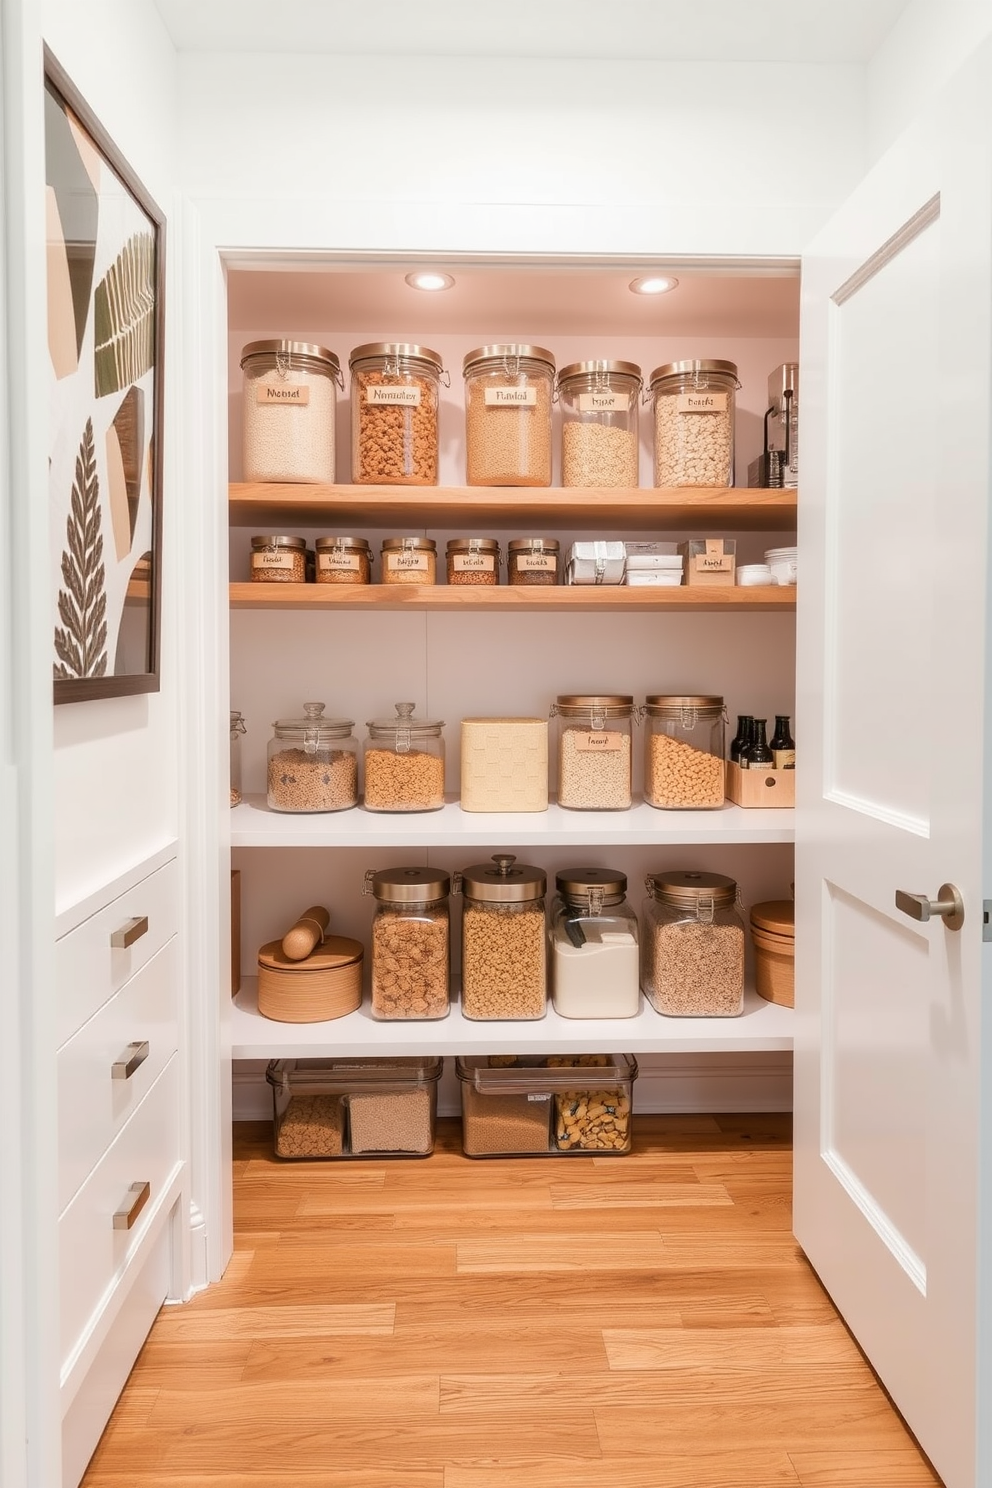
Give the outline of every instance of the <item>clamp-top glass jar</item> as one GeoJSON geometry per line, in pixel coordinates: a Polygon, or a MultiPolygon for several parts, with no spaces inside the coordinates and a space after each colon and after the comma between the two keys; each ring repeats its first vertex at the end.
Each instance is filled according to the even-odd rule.
{"type": "Polygon", "coordinates": [[[251,342],[244,347],[240,364],[243,372],[243,477],[246,481],[329,482],[335,481],[335,437],[336,387],[343,386],[340,364],[334,353],[318,345],[281,339],[251,342]]]}
{"type": "Polygon", "coordinates": [[[413,716],[415,704],[411,702],[395,703],[396,718],[368,721],[369,732],[364,747],[365,784],[364,803],[368,810],[390,812],[427,811],[441,809],[444,804],[444,758],[443,721],[418,719],[413,716]]]}
{"type": "Polygon", "coordinates": [[[432,485],[438,482],[438,409],[443,360],[440,354],[427,347],[408,343],[368,343],[353,349],[349,361],[352,377],[352,480],[358,484],[432,485]]]}
{"type": "Polygon", "coordinates": [[[726,714],[723,697],[706,695],[648,695],[643,712],[645,736],[644,799],[653,807],[667,809],[712,809],[722,807],[725,799],[725,740],[726,714]]]}
{"type": "Polygon", "coordinates": [[[537,345],[497,344],[479,347],[466,355],[463,365],[465,383],[467,484],[481,486],[550,486],[552,477],[552,406],[556,363],[551,352],[537,345]]]}
{"type": "Polygon", "coordinates": [[[560,544],[558,540],[538,537],[512,539],[508,544],[507,555],[507,579],[509,584],[546,587],[557,586],[559,578],[559,566],[560,544]]]}
{"type": "Polygon", "coordinates": [[[622,361],[595,360],[574,363],[562,369],[558,378],[558,394],[562,412],[562,484],[567,487],[629,488],[639,485],[638,403],[642,385],[641,369],[634,364],[622,361]]]}
{"type": "Polygon", "coordinates": [[[690,359],[661,365],[651,373],[650,390],[654,400],[655,430],[655,487],[721,487],[734,485],[735,391],[740,387],[734,362],[712,359],[690,359]]]}
{"type": "Polygon", "coordinates": [[[447,581],[449,585],[475,585],[494,586],[498,584],[501,553],[498,540],[492,538],[468,536],[449,539],[447,543],[446,554],[447,581]]]}
{"type": "Polygon", "coordinates": [[[602,810],[625,810],[631,806],[631,740],[633,697],[628,695],[560,695],[550,713],[559,720],[558,749],[558,804],[569,809],[602,810]]]}
{"type": "Polygon", "coordinates": [[[371,933],[372,1017],[384,1020],[441,1019],[450,1011],[449,946],[449,908],[450,874],[431,867],[410,867],[366,871],[364,893],[373,895],[377,902],[371,933]]]}
{"type": "Polygon", "coordinates": [[[234,807],[242,802],[242,783],[241,738],[246,732],[243,714],[239,711],[231,710],[230,718],[230,807],[234,807]]]}
{"type": "Polygon", "coordinates": [[[550,931],[552,986],[554,1008],[561,1016],[574,1018],[633,1017],[639,1010],[638,967],[639,963],[637,918],[626,901],[627,876],[610,868],[578,868],[556,874],[557,896],[553,903],[550,931]]]}
{"type": "Polygon", "coordinates": [[[462,1009],[465,1017],[476,1020],[533,1020],[546,1014],[546,936],[545,913],[546,875],[541,869],[517,863],[514,855],[494,855],[491,862],[467,867],[459,877],[464,901],[462,924],[462,1009]]]}
{"type": "Polygon", "coordinates": [[[354,724],[352,720],[323,718],[324,703],[304,703],[304,719],[276,720],[267,752],[267,805],[273,811],[303,813],[332,812],[357,805],[357,744],[352,734],[354,724]]]}
{"type": "Polygon", "coordinates": [[[647,876],[645,883],[649,895],[644,904],[641,985],[650,1003],[660,1013],[671,1016],[737,1016],[743,1012],[744,959],[744,922],[736,910],[737,882],[725,875],[692,871],[674,871],[647,876]]]}
{"type": "Polygon", "coordinates": [[[315,581],[320,584],[369,584],[371,577],[371,547],[366,539],[349,536],[325,536],[316,538],[314,545],[315,553],[315,581]]]}

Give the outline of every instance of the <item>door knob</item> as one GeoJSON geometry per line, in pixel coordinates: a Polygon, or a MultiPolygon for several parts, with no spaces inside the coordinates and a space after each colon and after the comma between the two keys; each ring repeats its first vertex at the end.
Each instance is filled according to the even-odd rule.
{"type": "Polygon", "coordinates": [[[946,883],[940,886],[937,899],[931,900],[926,895],[897,890],[895,894],[895,904],[899,910],[915,920],[925,922],[934,916],[942,917],[947,929],[954,931],[960,930],[964,922],[964,904],[960,893],[954,885],[946,883]]]}

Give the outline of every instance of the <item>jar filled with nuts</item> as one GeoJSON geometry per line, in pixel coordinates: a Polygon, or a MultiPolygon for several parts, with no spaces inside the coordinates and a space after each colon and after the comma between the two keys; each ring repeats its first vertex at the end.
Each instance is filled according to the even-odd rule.
{"type": "Polygon", "coordinates": [[[381,549],[381,583],[386,584],[431,585],[436,584],[437,549],[434,539],[416,536],[384,538],[381,549]]]}
{"type": "Polygon", "coordinates": [[[552,405],[554,389],[555,361],[552,353],[539,346],[516,344],[498,344],[476,348],[464,358],[463,368],[465,380],[467,481],[470,486],[550,486],[552,477],[552,405]]]}
{"type": "Polygon", "coordinates": [[[672,871],[646,877],[647,899],[644,904],[641,979],[642,990],[655,1010],[668,1016],[737,1016],[743,1012],[745,924],[736,909],[737,883],[726,875],[693,871],[672,871]]]}
{"type": "Polygon", "coordinates": [[[347,584],[369,584],[371,576],[371,549],[367,540],[348,536],[318,537],[315,541],[316,583],[347,584]]]}
{"type": "Polygon", "coordinates": [[[449,585],[497,585],[499,580],[500,548],[497,539],[479,537],[462,537],[450,539],[447,544],[446,555],[447,581],[449,585]]]}
{"type": "Polygon", "coordinates": [[[271,811],[306,813],[333,812],[357,805],[357,743],[352,734],[354,724],[352,720],[323,718],[324,703],[304,703],[304,718],[279,720],[273,725],[274,734],[268,745],[267,784],[267,804],[271,811]]]}
{"type": "Polygon", "coordinates": [[[370,811],[399,812],[438,810],[444,806],[444,758],[443,721],[425,720],[413,717],[415,703],[404,702],[395,704],[396,718],[368,721],[369,732],[364,747],[365,786],[364,805],[370,811]]]}
{"type": "Polygon", "coordinates": [[[529,537],[510,540],[507,550],[507,581],[512,585],[556,586],[559,580],[559,563],[560,545],[557,540],[537,537],[529,537]]]}
{"type": "Polygon", "coordinates": [[[699,695],[649,695],[644,706],[645,745],[644,798],[653,807],[665,809],[712,809],[722,807],[725,799],[725,739],[726,715],[723,697],[699,695]]]}
{"type": "Polygon", "coordinates": [[[338,357],[322,346],[288,340],[263,340],[245,345],[240,363],[243,371],[243,479],[249,481],[298,482],[333,482],[335,478],[335,437],[336,387],[343,385],[338,357]]]}
{"type": "Polygon", "coordinates": [[[256,535],[251,538],[250,576],[252,582],[305,583],[307,578],[307,547],[305,538],[285,535],[256,535]]]}
{"type": "Polygon", "coordinates": [[[433,485],[438,481],[438,404],[444,362],[439,353],[424,346],[405,343],[368,343],[354,349],[349,360],[352,376],[352,480],[357,484],[433,485]]]}
{"type": "Polygon", "coordinates": [[[640,1006],[638,979],[638,929],[636,916],[626,901],[627,878],[623,873],[607,868],[579,868],[556,874],[557,895],[552,908],[550,935],[552,992],[555,1011],[565,1018],[634,1017],[640,1006]]]}
{"type": "Polygon", "coordinates": [[[459,879],[464,901],[462,925],[462,1009],[465,1017],[476,1020],[534,1020],[546,1014],[545,873],[537,868],[516,863],[514,855],[494,855],[490,864],[475,865],[464,870],[459,879]]]}
{"type": "Polygon", "coordinates": [[[242,783],[241,738],[246,732],[243,714],[239,711],[230,710],[230,808],[240,804],[243,798],[242,783]]]}
{"type": "Polygon", "coordinates": [[[560,695],[550,713],[559,719],[558,750],[558,804],[569,809],[598,810],[625,810],[631,806],[631,736],[634,698],[626,695],[560,695]]]}
{"type": "Polygon", "coordinates": [[[653,370],[649,389],[654,401],[655,429],[655,487],[722,487],[734,485],[735,391],[740,387],[734,362],[711,359],[692,359],[665,364],[653,370]]]}
{"type": "Polygon", "coordinates": [[[449,908],[450,875],[435,868],[409,867],[366,872],[364,893],[372,894],[377,901],[371,934],[372,1016],[381,1020],[440,1019],[449,1013],[449,908]]]}
{"type": "Polygon", "coordinates": [[[639,484],[638,404],[642,385],[641,369],[633,363],[620,361],[595,360],[574,363],[562,369],[558,379],[558,394],[562,412],[562,484],[567,487],[631,488],[639,484]]]}

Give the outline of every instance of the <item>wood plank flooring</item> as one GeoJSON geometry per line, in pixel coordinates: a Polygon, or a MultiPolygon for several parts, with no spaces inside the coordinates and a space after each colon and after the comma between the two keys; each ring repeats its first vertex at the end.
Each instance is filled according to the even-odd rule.
{"type": "Polygon", "coordinates": [[[441,1122],[437,1152],[426,1161],[283,1164],[273,1159],[267,1124],[235,1127],[235,1254],[223,1282],[184,1307],[163,1308],[90,1465],[82,1488],[722,1488],[939,1488],[939,1482],[858,1351],[790,1234],[791,1149],[788,1117],[638,1117],[632,1157],[475,1161],[460,1156],[456,1122],[441,1122]]]}

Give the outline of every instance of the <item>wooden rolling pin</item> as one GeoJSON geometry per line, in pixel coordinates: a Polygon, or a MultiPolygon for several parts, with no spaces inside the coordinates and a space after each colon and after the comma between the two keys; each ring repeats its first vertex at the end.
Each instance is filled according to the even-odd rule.
{"type": "Polygon", "coordinates": [[[307,957],[323,940],[329,921],[329,912],[324,906],[317,905],[307,908],[293,926],[286,933],[281,942],[283,954],[291,960],[300,961],[307,957]]]}

